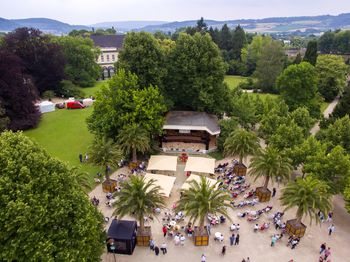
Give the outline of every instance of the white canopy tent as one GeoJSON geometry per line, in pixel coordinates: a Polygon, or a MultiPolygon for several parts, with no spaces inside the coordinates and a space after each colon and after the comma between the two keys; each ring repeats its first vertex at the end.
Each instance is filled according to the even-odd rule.
{"type": "Polygon", "coordinates": [[[35,104],[38,106],[39,110],[41,113],[45,113],[55,111],[55,104],[49,101],[45,101],[35,104]]]}
{"type": "MultiPolygon", "coordinates": [[[[184,190],[189,189],[191,184],[187,183],[193,180],[197,181],[199,183],[201,179],[201,176],[191,174],[189,177],[182,186],[181,189],[184,190]]],[[[216,181],[218,180],[212,179],[205,177],[207,181],[210,184],[208,185],[213,185],[218,182],[216,181]]]]}
{"type": "Polygon", "coordinates": [[[152,155],[148,163],[147,170],[156,170],[167,171],[171,171],[175,172],[177,167],[177,157],[175,156],[155,155],[152,155]]]}
{"type": "Polygon", "coordinates": [[[156,180],[154,184],[157,186],[160,186],[161,188],[160,192],[165,194],[164,195],[169,198],[172,188],[174,185],[176,178],[171,176],[162,175],[146,173],[145,176],[146,183],[152,179],[156,180]]]}
{"type": "Polygon", "coordinates": [[[183,171],[186,171],[202,173],[214,174],[215,173],[214,168],[215,170],[215,159],[202,157],[189,157],[186,163],[185,170],[183,171]]]}

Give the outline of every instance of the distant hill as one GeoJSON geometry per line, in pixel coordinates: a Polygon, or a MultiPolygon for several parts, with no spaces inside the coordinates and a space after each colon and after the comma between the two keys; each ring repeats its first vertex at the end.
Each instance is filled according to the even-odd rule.
{"type": "Polygon", "coordinates": [[[72,25],[55,20],[46,18],[39,18],[17,19],[8,19],[0,18],[0,31],[11,31],[19,27],[32,27],[37,28],[44,32],[48,33],[57,34],[66,34],[75,29],[91,29],[91,27],[80,25],[72,25]]]}
{"type": "MultiPolygon", "coordinates": [[[[210,20],[205,20],[208,26],[217,27],[221,27],[226,23],[229,27],[234,27],[239,24],[249,32],[271,33],[288,32],[294,32],[296,31],[317,33],[337,29],[350,29],[350,13],[346,13],[335,16],[329,15],[312,16],[290,17],[276,17],[260,19],[243,19],[222,21],[210,20]]],[[[179,21],[172,22],[156,21],[125,21],[107,22],[99,23],[87,26],[83,25],[72,25],[51,19],[43,18],[13,19],[8,19],[0,18],[0,31],[11,31],[16,28],[25,26],[38,28],[43,31],[54,34],[66,34],[75,29],[84,29],[91,30],[92,27],[97,28],[106,28],[115,27],[117,31],[127,32],[128,31],[144,31],[153,32],[157,31],[172,32],[179,28],[196,25],[197,20],[179,21]]]]}
{"type": "Polygon", "coordinates": [[[167,21],[116,21],[114,22],[106,22],[98,23],[91,25],[91,27],[100,28],[109,28],[113,27],[117,29],[119,31],[129,31],[135,29],[141,28],[147,26],[156,26],[168,23],[167,21]]]}

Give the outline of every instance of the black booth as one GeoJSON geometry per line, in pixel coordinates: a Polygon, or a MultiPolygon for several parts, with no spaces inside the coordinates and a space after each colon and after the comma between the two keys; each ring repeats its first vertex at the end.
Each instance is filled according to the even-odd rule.
{"type": "Polygon", "coordinates": [[[136,233],[137,225],[136,221],[120,220],[114,219],[111,224],[108,230],[107,235],[107,249],[109,253],[125,254],[132,255],[134,249],[136,245],[136,233]]]}

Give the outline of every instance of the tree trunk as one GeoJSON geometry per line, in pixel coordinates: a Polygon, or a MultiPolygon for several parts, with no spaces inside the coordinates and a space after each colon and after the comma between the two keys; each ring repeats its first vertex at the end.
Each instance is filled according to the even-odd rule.
{"type": "Polygon", "coordinates": [[[265,178],[264,186],[263,187],[265,190],[268,189],[269,178],[267,175],[265,178]]]}
{"type": "Polygon", "coordinates": [[[110,177],[108,169],[108,167],[106,164],[105,171],[105,178],[108,183],[110,181],[110,177]]]}
{"type": "Polygon", "coordinates": [[[134,160],[132,160],[135,164],[137,161],[137,153],[136,148],[133,148],[132,151],[132,159],[134,160]]]}
{"type": "Polygon", "coordinates": [[[144,216],[143,216],[139,218],[140,222],[140,232],[143,233],[145,228],[144,223],[144,216]]]}
{"type": "Polygon", "coordinates": [[[204,226],[205,218],[201,218],[200,220],[199,229],[202,233],[204,230],[204,226]]]}
{"type": "Polygon", "coordinates": [[[241,154],[239,157],[239,163],[242,164],[243,164],[243,156],[241,154]]]}

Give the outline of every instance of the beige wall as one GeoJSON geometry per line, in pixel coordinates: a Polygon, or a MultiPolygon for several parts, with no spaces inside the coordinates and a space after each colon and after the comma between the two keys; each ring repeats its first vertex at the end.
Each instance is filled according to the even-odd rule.
{"type": "Polygon", "coordinates": [[[97,60],[97,64],[98,64],[102,67],[107,67],[111,66],[114,67],[114,63],[118,60],[118,50],[115,48],[101,48],[101,53],[99,56],[97,60]]]}

